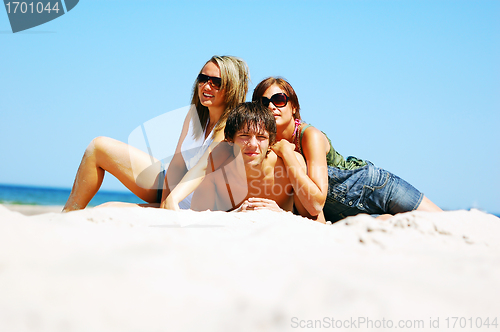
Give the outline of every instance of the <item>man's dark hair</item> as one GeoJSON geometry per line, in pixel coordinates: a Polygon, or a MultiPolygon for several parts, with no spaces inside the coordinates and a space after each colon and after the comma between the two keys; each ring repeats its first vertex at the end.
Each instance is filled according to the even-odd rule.
{"type": "Polygon", "coordinates": [[[276,123],[273,115],[269,108],[264,106],[259,102],[245,102],[240,104],[230,112],[226,121],[226,126],[224,132],[226,141],[233,141],[235,134],[240,130],[245,128],[250,132],[262,133],[267,130],[269,137],[269,145],[275,144],[276,134],[276,123]]]}

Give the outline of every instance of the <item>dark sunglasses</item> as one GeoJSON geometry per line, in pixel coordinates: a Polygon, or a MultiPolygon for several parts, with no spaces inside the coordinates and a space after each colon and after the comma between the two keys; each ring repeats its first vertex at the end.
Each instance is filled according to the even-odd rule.
{"type": "Polygon", "coordinates": [[[222,81],[220,77],[214,77],[203,74],[200,73],[197,78],[198,82],[198,83],[203,84],[210,82],[211,86],[217,89],[220,89],[222,81]]]}
{"type": "Polygon", "coordinates": [[[281,108],[286,106],[288,102],[289,99],[287,95],[283,93],[278,93],[273,95],[270,99],[266,97],[262,97],[261,100],[262,104],[267,107],[269,106],[270,102],[272,102],[276,107],[281,108]]]}

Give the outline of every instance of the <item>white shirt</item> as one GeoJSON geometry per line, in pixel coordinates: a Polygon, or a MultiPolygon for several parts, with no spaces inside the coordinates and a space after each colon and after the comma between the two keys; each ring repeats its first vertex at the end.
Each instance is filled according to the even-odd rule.
{"type": "MultiPolygon", "coordinates": [[[[189,127],[188,132],[181,146],[181,153],[188,171],[195,166],[213,141],[213,128],[205,140],[205,132],[197,139],[193,138],[194,126],[199,126],[200,121],[195,121],[194,122],[192,118],[189,123],[189,127]]],[[[189,209],[192,199],[193,193],[190,193],[186,198],[179,203],[179,207],[182,209],[189,209]]]]}

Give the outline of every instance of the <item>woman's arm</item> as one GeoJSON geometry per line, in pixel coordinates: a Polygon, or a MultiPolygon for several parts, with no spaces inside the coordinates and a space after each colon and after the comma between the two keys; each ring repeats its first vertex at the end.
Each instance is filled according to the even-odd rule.
{"type": "Polygon", "coordinates": [[[160,207],[163,208],[167,208],[166,203],[166,199],[170,195],[171,189],[169,188],[174,188],[181,180],[187,171],[184,160],[182,156],[181,150],[182,144],[187,135],[189,128],[191,117],[192,109],[186,116],[178,143],[176,147],[175,153],[168,167],[164,181],[163,189],[160,207]]]}
{"type": "Polygon", "coordinates": [[[309,127],[304,131],[302,139],[302,148],[306,160],[307,170],[303,169],[296,157],[293,144],[285,140],[281,140],[271,147],[276,154],[282,158],[287,169],[287,174],[294,189],[295,194],[302,204],[304,208],[311,217],[317,216],[321,213],[326,200],[328,185],[328,173],[326,159],[327,141],[325,135],[320,131],[313,127],[309,127]]]}
{"type": "MultiPolygon", "coordinates": [[[[326,223],[325,217],[321,206],[321,211],[317,214],[316,215],[312,215],[305,207],[297,193],[294,190],[294,194],[293,199],[295,208],[299,215],[322,223],[326,223]]],[[[301,168],[304,172],[307,172],[307,166],[303,156],[299,153],[294,151],[295,155],[295,156],[298,161],[301,168]]]]}
{"type": "Polygon", "coordinates": [[[179,210],[179,203],[198,187],[203,180],[205,176],[209,160],[209,156],[211,152],[223,139],[224,134],[221,130],[215,136],[213,141],[195,166],[184,175],[181,180],[169,194],[168,197],[163,196],[165,200],[162,199],[161,207],[166,209],[179,210]]]}

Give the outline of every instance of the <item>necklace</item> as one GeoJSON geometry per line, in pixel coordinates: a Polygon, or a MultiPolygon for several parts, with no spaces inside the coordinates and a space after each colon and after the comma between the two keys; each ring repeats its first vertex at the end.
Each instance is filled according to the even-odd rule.
{"type": "Polygon", "coordinates": [[[215,126],[216,123],[215,123],[211,125],[209,120],[207,123],[206,129],[206,133],[210,133],[215,126]]]}
{"type": "Polygon", "coordinates": [[[295,144],[296,150],[300,149],[299,148],[298,135],[298,130],[301,123],[301,120],[299,119],[295,119],[295,126],[293,134],[291,140],[291,142],[295,144]]]}
{"type": "Polygon", "coordinates": [[[208,121],[205,128],[204,135],[205,140],[209,137],[211,132],[215,126],[216,124],[216,123],[212,125],[210,125],[210,121],[208,121]]]}

